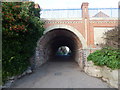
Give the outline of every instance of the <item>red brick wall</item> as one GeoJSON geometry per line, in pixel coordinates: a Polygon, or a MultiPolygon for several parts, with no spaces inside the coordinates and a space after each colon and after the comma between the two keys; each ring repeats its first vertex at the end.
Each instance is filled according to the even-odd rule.
{"type": "Polygon", "coordinates": [[[87,24],[86,22],[87,28],[87,45],[90,46],[94,47],[94,27],[114,27],[118,25],[118,20],[90,20],[88,10],[88,3],[83,3],[81,7],[82,9],[82,19],[80,20],[46,20],[45,28],[59,24],[63,24],[71,26],[75,28],[81,33],[84,38],[85,38],[86,34],[85,29],[85,18],[87,20],[87,24]],[[67,23],[68,22],[74,22],[72,23],[67,23]],[[75,23],[75,22],[79,22],[80,23],[75,23]],[[81,24],[80,22],[81,20],[81,24]],[[65,23],[63,23],[64,21],[65,23]]]}

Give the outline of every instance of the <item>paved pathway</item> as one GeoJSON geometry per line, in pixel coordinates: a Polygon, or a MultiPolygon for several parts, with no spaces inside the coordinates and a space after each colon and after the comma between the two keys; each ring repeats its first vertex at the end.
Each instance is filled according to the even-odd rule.
{"type": "Polygon", "coordinates": [[[73,62],[58,62],[60,61],[56,62],[52,61],[53,62],[48,62],[42,66],[41,67],[39,70],[35,71],[36,72],[32,74],[24,77],[16,81],[15,85],[14,86],[14,87],[21,88],[21,87],[24,88],[108,88],[108,85],[100,79],[89,76],[83,72],[81,72],[79,66],[78,67],[77,63],[73,62]]]}

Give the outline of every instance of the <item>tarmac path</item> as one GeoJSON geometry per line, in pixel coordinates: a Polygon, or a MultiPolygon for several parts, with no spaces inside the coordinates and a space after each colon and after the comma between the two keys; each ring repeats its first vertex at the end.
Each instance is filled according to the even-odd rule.
{"type": "Polygon", "coordinates": [[[20,79],[18,79],[15,83],[13,87],[16,88],[109,88],[109,85],[104,82],[99,78],[92,77],[83,72],[80,71],[80,68],[76,62],[70,61],[56,61],[58,62],[50,61],[52,62],[48,62],[40,67],[40,68],[33,73],[29,75],[25,76],[20,79]]]}

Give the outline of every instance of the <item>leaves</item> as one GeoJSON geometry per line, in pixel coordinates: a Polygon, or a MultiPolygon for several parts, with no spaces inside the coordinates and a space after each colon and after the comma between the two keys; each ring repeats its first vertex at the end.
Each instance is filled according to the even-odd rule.
{"type": "Polygon", "coordinates": [[[105,37],[104,38],[106,41],[104,46],[108,46],[118,49],[120,45],[119,43],[120,35],[119,33],[120,27],[115,27],[115,28],[104,33],[105,37]]]}
{"type": "Polygon", "coordinates": [[[41,21],[40,20],[40,12],[39,14],[40,9],[38,10],[37,8],[37,11],[34,7],[35,4],[32,2],[2,2],[2,14],[3,18],[2,23],[2,43],[3,41],[2,50],[2,62],[3,66],[2,67],[3,71],[2,74],[3,78],[3,82],[7,80],[8,78],[8,77],[22,73],[27,67],[30,63],[28,59],[34,54],[35,49],[37,40],[40,38],[44,30],[43,26],[43,22],[41,21]]]}
{"type": "Polygon", "coordinates": [[[95,53],[92,53],[87,57],[88,61],[92,61],[96,64],[94,65],[102,66],[106,66],[112,69],[120,69],[120,50],[119,49],[115,49],[110,47],[106,47],[102,49],[94,52],[95,53]]]}

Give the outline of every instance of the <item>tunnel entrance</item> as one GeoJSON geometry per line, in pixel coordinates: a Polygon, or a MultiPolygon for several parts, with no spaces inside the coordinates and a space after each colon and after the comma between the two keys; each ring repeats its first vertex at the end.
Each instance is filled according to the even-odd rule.
{"type": "Polygon", "coordinates": [[[43,35],[43,36],[39,41],[37,47],[38,45],[36,52],[37,58],[36,65],[39,66],[47,61],[74,61],[79,62],[80,58],[80,53],[79,51],[82,47],[81,41],[79,39],[74,33],[69,30],[61,28],[56,28],[58,29],[54,29],[50,31],[43,35]]]}

